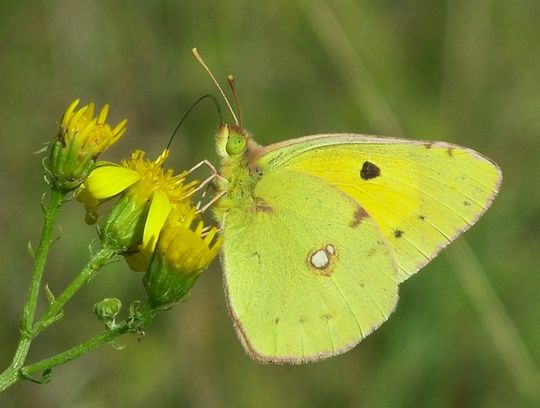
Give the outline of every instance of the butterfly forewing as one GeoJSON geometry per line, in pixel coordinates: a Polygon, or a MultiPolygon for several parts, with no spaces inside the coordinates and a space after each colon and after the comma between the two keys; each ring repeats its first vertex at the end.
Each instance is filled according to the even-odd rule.
{"type": "Polygon", "coordinates": [[[492,162],[473,150],[442,142],[425,142],[357,135],[319,135],[270,146],[257,163],[263,172],[271,172],[281,168],[292,169],[315,177],[342,191],[352,198],[370,214],[382,233],[397,264],[400,282],[404,280],[423,266],[443,248],[474,223],[486,211],[497,192],[501,181],[501,170],[492,162]]]}

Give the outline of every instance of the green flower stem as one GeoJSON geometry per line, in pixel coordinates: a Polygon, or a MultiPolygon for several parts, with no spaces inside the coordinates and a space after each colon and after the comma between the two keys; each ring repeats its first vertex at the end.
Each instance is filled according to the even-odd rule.
{"type": "Polygon", "coordinates": [[[23,365],[29,349],[32,338],[32,328],[36,311],[39,293],[41,285],[44,268],[49,250],[54,240],[52,235],[58,211],[65,197],[65,193],[55,188],[51,188],[51,196],[48,205],[44,209],[45,222],[44,223],[40,244],[34,259],[34,269],[32,273],[29,290],[28,299],[24,307],[21,315],[20,330],[20,339],[12,361],[7,371],[11,369],[17,370],[23,365]]]}
{"type": "Polygon", "coordinates": [[[45,217],[45,222],[43,228],[41,240],[38,250],[35,256],[34,266],[34,270],[32,274],[28,298],[26,305],[24,307],[21,318],[21,336],[24,337],[32,330],[43,273],[49,250],[53,242],[52,232],[55,224],[58,211],[65,197],[65,193],[55,188],[51,188],[51,197],[48,206],[44,209],[45,217]]]}
{"type": "Polygon", "coordinates": [[[20,376],[19,370],[14,367],[10,366],[0,375],[0,392],[4,391],[7,388],[17,382],[21,379],[20,376]]]}
{"type": "MultiPolygon", "coordinates": [[[[72,348],[56,355],[33,364],[30,364],[18,369],[10,368],[0,375],[0,392],[17,382],[24,379],[31,379],[32,374],[37,373],[44,373],[43,380],[47,381],[51,369],[55,367],[66,363],[91,351],[104,344],[109,343],[116,338],[126,333],[134,333],[140,331],[149,325],[157,312],[149,305],[145,304],[132,316],[119,324],[113,329],[107,330],[72,348]]],[[[39,378],[34,380],[39,382],[39,378]]]]}
{"type": "Polygon", "coordinates": [[[113,249],[105,247],[92,256],[90,260],[84,268],[59,296],[52,301],[42,318],[37,321],[33,328],[33,335],[34,337],[47,327],[59,319],[62,315],[62,310],[65,305],[74,295],[79,289],[91,280],[99,269],[109,262],[116,253],[113,249]]]}
{"type": "Polygon", "coordinates": [[[32,338],[32,331],[42,279],[43,273],[49,250],[54,240],[52,235],[59,209],[63,202],[65,195],[63,191],[55,188],[51,188],[51,196],[48,204],[44,209],[44,224],[40,244],[38,249],[34,256],[34,268],[31,277],[28,298],[21,315],[20,328],[20,338],[14,356],[10,365],[0,378],[3,378],[5,373],[11,374],[16,373],[24,363],[29,349],[32,338]]]}
{"type": "MultiPolygon", "coordinates": [[[[96,272],[109,261],[117,253],[109,248],[103,248],[93,255],[85,267],[56,299],[51,300],[44,315],[34,324],[38,298],[44,269],[48,252],[53,241],[52,233],[55,223],[58,210],[62,204],[65,194],[59,190],[52,188],[52,193],[48,206],[44,209],[45,219],[41,241],[35,257],[34,269],[31,280],[28,300],[22,311],[19,342],[10,366],[0,375],[0,392],[14,383],[24,378],[21,370],[27,357],[32,340],[43,330],[61,318],[65,304],[70,300],[79,289],[95,276],[96,272]]],[[[118,333],[117,336],[123,333],[118,333]]]]}

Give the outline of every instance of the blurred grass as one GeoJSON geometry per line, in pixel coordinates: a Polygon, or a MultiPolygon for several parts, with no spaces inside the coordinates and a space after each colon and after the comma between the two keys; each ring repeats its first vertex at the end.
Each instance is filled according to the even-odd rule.
{"type": "MultiPolygon", "coordinates": [[[[532,0],[426,1],[288,1],[237,2],[107,1],[85,2],[49,1],[23,2],[7,0],[0,3],[0,185],[5,197],[0,208],[0,254],[6,283],[0,287],[0,365],[7,365],[15,345],[19,314],[31,264],[24,243],[38,238],[40,218],[39,201],[43,190],[39,157],[31,154],[55,133],[55,120],[74,97],[110,104],[113,119],[129,118],[128,135],[105,159],[117,160],[136,147],[157,155],[183,112],[198,96],[215,90],[189,53],[197,45],[220,78],[233,71],[237,79],[246,126],[262,144],[307,134],[335,131],[401,135],[413,138],[446,140],[473,147],[500,163],[505,177],[501,193],[490,210],[465,237],[472,253],[456,245],[403,285],[397,311],[388,322],[353,351],[321,363],[297,367],[261,366],[244,355],[228,320],[218,264],[201,278],[188,302],[158,318],[141,344],[131,337],[120,340],[128,346],[122,353],[107,347],[54,371],[52,385],[19,384],[0,396],[1,407],[42,407],[161,406],[535,406],[530,388],[540,359],[539,189],[540,105],[539,2],[532,0]],[[476,260],[482,266],[485,292],[474,289],[476,260]],[[483,323],[501,314],[509,319],[491,328],[483,323]],[[511,338],[508,355],[496,340],[511,338]],[[496,301],[481,302],[484,293],[491,293],[496,301]]],[[[112,265],[67,308],[65,321],[36,341],[31,360],[62,350],[99,329],[89,307],[100,297],[119,296],[125,303],[142,296],[140,276],[129,272],[121,263],[112,265]]],[[[95,235],[91,228],[81,230],[82,210],[74,204],[61,213],[62,239],[54,249],[46,277],[57,292],[86,259],[86,245],[95,235]]],[[[197,108],[176,140],[171,162],[184,169],[204,158],[217,162],[213,149],[213,135],[218,119],[211,106],[197,108]]]]}

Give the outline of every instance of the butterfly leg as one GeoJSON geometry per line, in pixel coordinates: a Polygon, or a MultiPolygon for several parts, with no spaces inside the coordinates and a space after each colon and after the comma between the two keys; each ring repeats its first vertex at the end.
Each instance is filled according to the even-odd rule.
{"type": "Polygon", "coordinates": [[[198,163],[189,170],[188,169],[188,174],[190,174],[201,167],[205,165],[210,169],[211,175],[201,182],[199,186],[191,192],[185,198],[189,197],[206,187],[206,186],[216,178],[221,181],[227,181],[223,177],[219,175],[218,171],[212,163],[206,159],[205,159],[198,163]]]}
{"type": "Polygon", "coordinates": [[[191,191],[190,193],[183,197],[184,199],[192,196],[203,189],[205,189],[203,196],[205,195],[208,184],[216,178],[222,179],[215,168],[209,161],[205,159],[197,164],[189,170],[188,169],[188,174],[190,174],[202,166],[206,165],[212,170],[212,174],[200,183],[198,187],[191,191]]]}
{"type": "Polygon", "coordinates": [[[216,202],[224,195],[226,194],[226,190],[222,190],[214,197],[207,203],[201,208],[203,200],[206,196],[208,189],[211,185],[210,183],[215,179],[219,180],[219,182],[226,184],[227,180],[219,174],[215,166],[211,162],[205,159],[193,166],[188,172],[190,174],[198,169],[203,166],[207,166],[211,172],[210,176],[201,182],[199,186],[183,198],[187,198],[195,194],[199,191],[203,190],[199,200],[196,205],[198,212],[202,214],[203,213],[216,202]]]}
{"type": "Polygon", "coordinates": [[[203,213],[210,207],[214,204],[227,193],[227,190],[222,190],[217,194],[203,207],[199,210],[201,214],[202,213],[203,213]]]}
{"type": "Polygon", "coordinates": [[[188,172],[189,173],[191,173],[204,165],[205,165],[210,169],[212,173],[217,174],[218,172],[214,165],[209,161],[206,159],[204,159],[192,167],[188,172]]]}

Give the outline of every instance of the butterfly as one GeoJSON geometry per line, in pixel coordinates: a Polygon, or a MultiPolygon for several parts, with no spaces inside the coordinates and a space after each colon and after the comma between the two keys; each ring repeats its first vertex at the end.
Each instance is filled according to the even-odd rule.
{"type": "Polygon", "coordinates": [[[264,362],[296,364],[323,359],[349,350],[386,321],[397,306],[399,285],[424,266],[446,246],[474,224],[489,207],[498,191],[502,180],[501,170],[494,162],[471,149],[448,143],[352,134],[322,134],[261,146],[240,126],[225,124],[220,127],[216,137],[217,153],[221,157],[219,197],[213,211],[223,230],[224,241],[221,258],[229,310],[239,337],[247,353],[255,359],[264,362]]]}

